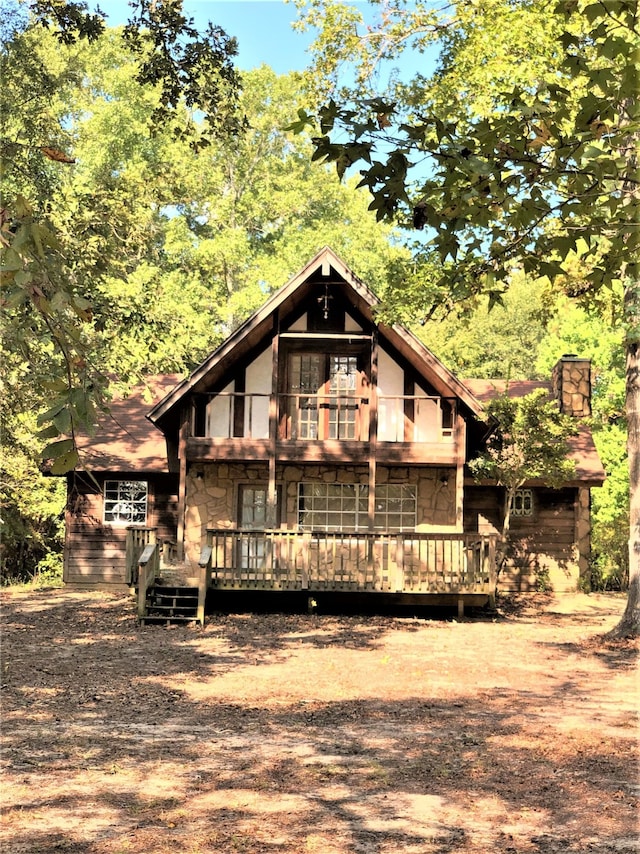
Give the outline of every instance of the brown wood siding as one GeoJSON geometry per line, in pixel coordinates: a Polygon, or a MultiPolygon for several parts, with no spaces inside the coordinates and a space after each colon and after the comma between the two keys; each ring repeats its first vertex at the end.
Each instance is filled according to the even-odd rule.
{"type": "MultiPolygon", "coordinates": [[[[575,540],[576,521],[576,488],[554,489],[534,488],[534,514],[529,517],[512,517],[510,536],[512,554],[501,577],[499,587],[506,591],[528,591],[550,587],[558,592],[575,590],[578,583],[578,558],[575,540]]],[[[466,532],[490,533],[499,531],[501,525],[502,503],[502,490],[495,487],[467,486],[465,491],[464,528],[466,532]]]]}
{"type": "Polygon", "coordinates": [[[68,506],[65,542],[64,581],[71,584],[102,585],[125,584],[126,526],[103,524],[103,485],[105,480],[119,480],[134,479],[147,481],[149,492],[147,525],[158,528],[157,539],[175,541],[177,520],[177,479],[176,475],[162,474],[146,475],[139,473],[127,473],[111,472],[96,476],[97,484],[86,475],[78,473],[69,478],[68,495],[68,506]]]}
{"type": "MultiPolygon", "coordinates": [[[[277,461],[306,463],[321,462],[368,462],[370,450],[369,442],[349,440],[318,440],[310,441],[280,440],[276,447],[277,461]]],[[[191,462],[238,461],[267,461],[269,456],[269,440],[249,439],[188,438],[186,442],[187,459],[191,462]]],[[[408,464],[455,465],[458,459],[459,449],[455,442],[379,442],[376,453],[379,464],[396,465],[408,464]]]]}

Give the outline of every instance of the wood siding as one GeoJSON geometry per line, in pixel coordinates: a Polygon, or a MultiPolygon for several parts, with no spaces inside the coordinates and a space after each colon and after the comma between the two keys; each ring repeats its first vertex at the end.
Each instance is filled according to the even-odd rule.
{"type": "MultiPolygon", "coordinates": [[[[308,463],[315,462],[365,462],[369,460],[370,442],[331,440],[318,440],[310,441],[282,440],[277,442],[275,455],[278,462],[308,463]]],[[[270,451],[269,440],[236,438],[228,439],[194,437],[186,439],[186,455],[189,462],[238,461],[268,461],[270,451]]],[[[376,457],[381,464],[394,465],[408,464],[456,465],[460,454],[460,447],[454,442],[378,442],[376,448],[376,457]]]]}
{"type": "MultiPolygon", "coordinates": [[[[573,488],[554,490],[542,487],[533,489],[534,507],[532,516],[512,517],[510,536],[511,553],[506,567],[499,580],[499,590],[521,592],[549,589],[559,592],[575,591],[579,585],[580,557],[575,541],[577,490],[573,488]]],[[[467,486],[465,494],[464,525],[466,532],[491,533],[500,531],[503,495],[501,488],[485,486],[467,486]]]]}
{"type": "Polygon", "coordinates": [[[69,584],[104,585],[122,585],[126,583],[126,526],[103,523],[103,485],[105,480],[124,480],[128,479],[145,480],[148,484],[148,504],[147,527],[156,527],[158,541],[175,542],[177,521],[177,479],[175,475],[146,475],[139,473],[102,473],[96,476],[97,484],[86,475],[77,473],[69,486],[69,500],[66,516],[66,534],[64,558],[64,581],[69,584]]]}

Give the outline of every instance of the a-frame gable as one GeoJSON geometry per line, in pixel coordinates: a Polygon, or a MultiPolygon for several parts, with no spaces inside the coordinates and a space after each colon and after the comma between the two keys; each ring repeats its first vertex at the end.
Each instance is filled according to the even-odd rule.
{"type": "MultiPolygon", "coordinates": [[[[325,247],[281,288],[268,298],[264,305],[244,322],[185,379],[151,410],[147,417],[154,423],[161,423],[190,393],[201,391],[232,371],[233,366],[245,359],[278,329],[280,314],[285,314],[290,318],[303,311],[312,291],[325,282],[340,287],[352,309],[352,314],[374,325],[373,308],[380,303],[375,295],[329,247],[325,247]]],[[[390,326],[378,324],[378,334],[384,345],[385,340],[419,375],[444,397],[457,397],[475,417],[482,417],[483,406],[466,387],[407,329],[397,324],[390,326]]]]}

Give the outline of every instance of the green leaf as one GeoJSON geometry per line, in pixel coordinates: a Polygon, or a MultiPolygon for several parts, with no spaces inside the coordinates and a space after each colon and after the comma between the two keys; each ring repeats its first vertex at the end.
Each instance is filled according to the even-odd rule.
{"type": "Polygon", "coordinates": [[[53,459],[49,470],[52,475],[61,475],[73,470],[79,464],[79,454],[75,449],[65,453],[60,456],[53,459]]]}
{"type": "Polygon", "coordinates": [[[60,400],[55,403],[53,407],[43,413],[39,414],[37,418],[37,422],[38,426],[51,421],[67,406],[67,401],[66,398],[64,400],[60,400]]]}
{"type": "Polygon", "coordinates": [[[37,434],[38,438],[43,439],[48,439],[55,438],[60,435],[60,433],[57,428],[54,424],[50,424],[50,425],[41,430],[39,430],[37,434]]]}
{"type": "Polygon", "coordinates": [[[23,262],[20,256],[13,247],[10,247],[2,253],[2,264],[0,268],[3,271],[7,271],[9,272],[21,270],[23,266],[23,262]]]}
{"type": "Polygon", "coordinates": [[[58,430],[60,434],[66,434],[71,431],[73,422],[70,410],[68,406],[63,407],[51,420],[58,430]]]}
{"type": "Polygon", "coordinates": [[[49,444],[42,450],[42,459],[46,460],[59,458],[69,453],[74,447],[73,439],[64,439],[49,444]]]}

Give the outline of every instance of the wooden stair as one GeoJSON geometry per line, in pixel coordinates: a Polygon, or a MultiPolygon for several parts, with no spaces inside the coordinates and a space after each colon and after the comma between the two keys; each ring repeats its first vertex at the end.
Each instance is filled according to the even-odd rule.
{"type": "Polygon", "coordinates": [[[158,582],[150,586],[146,592],[145,609],[144,615],[140,617],[140,624],[166,624],[192,623],[198,621],[198,609],[199,591],[197,586],[184,586],[158,582]]]}
{"type": "Polygon", "coordinates": [[[173,624],[198,623],[204,626],[208,572],[211,561],[211,547],[204,548],[197,568],[186,565],[173,564],[161,567],[159,551],[155,543],[148,543],[138,559],[137,611],[140,625],[153,624],[173,624]]]}

